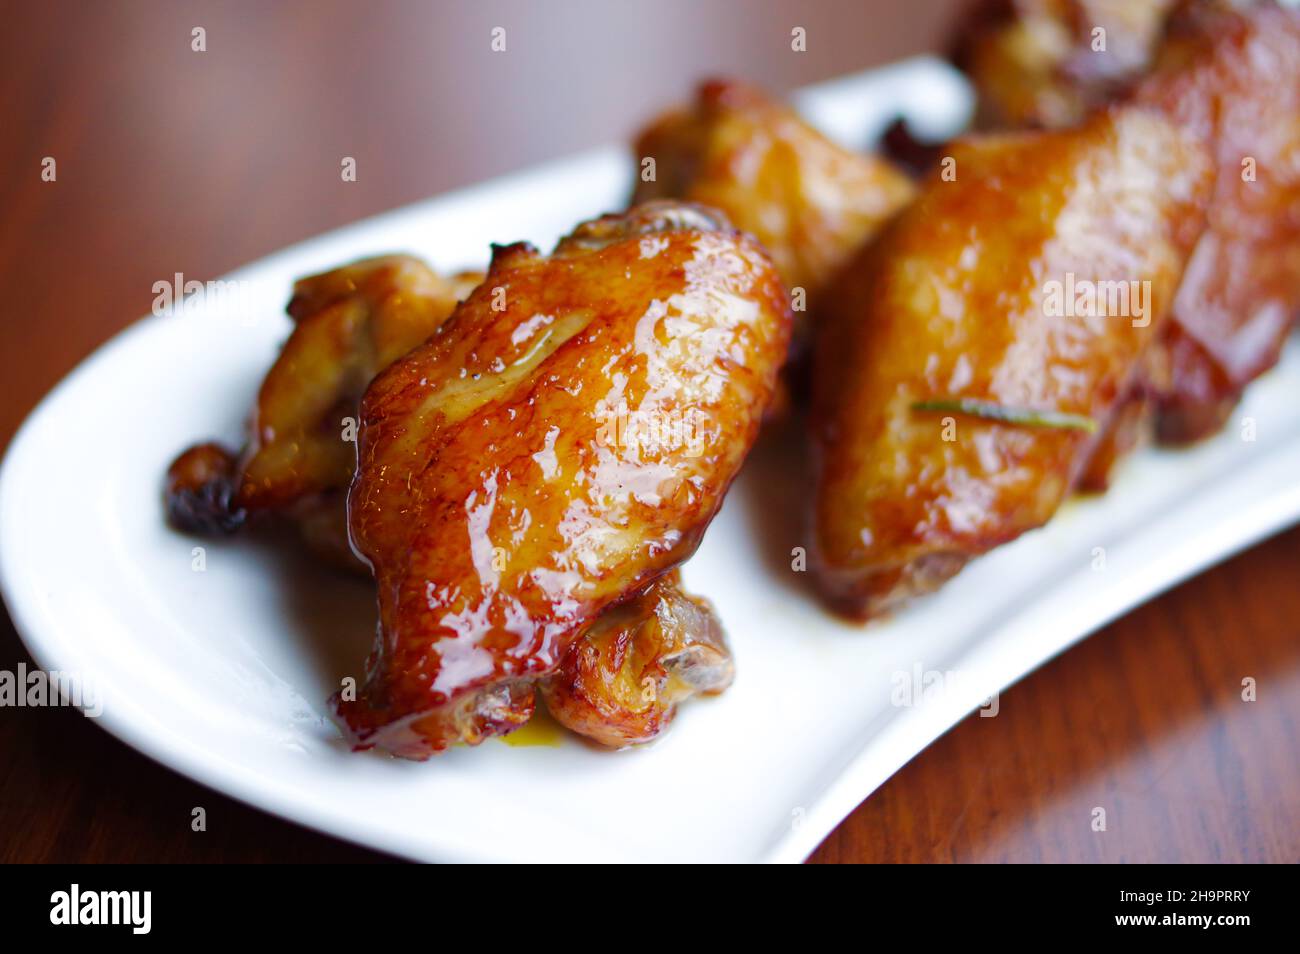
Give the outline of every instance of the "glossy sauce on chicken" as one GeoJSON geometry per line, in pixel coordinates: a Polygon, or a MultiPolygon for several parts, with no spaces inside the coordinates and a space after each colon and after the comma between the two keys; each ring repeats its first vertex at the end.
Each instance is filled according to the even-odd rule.
{"type": "Polygon", "coordinates": [[[575,639],[604,609],[637,593],[692,554],[752,443],[786,352],[791,317],[777,272],[761,248],[710,210],[681,203],[653,203],[582,225],[548,257],[523,244],[496,248],[489,274],[435,337],[378,376],[363,400],[359,468],[348,500],[352,543],[374,568],[379,591],[380,629],[363,688],[356,699],[335,696],[339,718],[354,747],[380,746],[405,757],[423,758],[456,742],[474,742],[520,725],[532,710],[535,681],[556,671],[575,639]]]}
{"type": "Polygon", "coordinates": [[[950,146],[952,180],[938,170],[922,185],[921,195],[848,269],[832,293],[832,308],[816,330],[812,424],[818,479],[815,494],[812,558],[819,582],[831,605],[852,616],[874,615],[953,576],[967,560],[1046,522],[1066,495],[1159,331],[1204,218],[1212,178],[1209,159],[1198,143],[1157,115],[1136,109],[1103,112],[1077,130],[975,137],[950,146]],[[1082,288],[1125,291],[1126,313],[1109,314],[1110,294],[1094,296],[1091,314],[1082,288]]]}

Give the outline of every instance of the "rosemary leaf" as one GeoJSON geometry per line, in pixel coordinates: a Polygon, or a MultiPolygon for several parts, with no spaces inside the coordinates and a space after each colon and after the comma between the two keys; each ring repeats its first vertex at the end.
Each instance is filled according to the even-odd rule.
{"type": "Polygon", "coordinates": [[[1087,416],[1055,411],[1013,407],[986,400],[954,397],[950,398],[939,398],[915,402],[910,406],[913,411],[943,412],[956,413],[1016,425],[1082,430],[1093,434],[1098,428],[1098,423],[1092,418],[1087,416]]]}

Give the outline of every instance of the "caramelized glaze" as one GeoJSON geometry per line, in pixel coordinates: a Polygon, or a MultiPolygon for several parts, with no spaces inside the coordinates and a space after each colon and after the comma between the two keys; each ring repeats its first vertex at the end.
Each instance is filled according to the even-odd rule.
{"type": "Polygon", "coordinates": [[[818,471],[811,556],[821,587],[834,607],[859,618],[885,610],[915,593],[933,589],[960,569],[967,560],[1046,522],[1074,483],[1099,437],[1084,430],[1027,426],[914,411],[915,403],[951,395],[1088,418],[1105,427],[1136,374],[1139,357],[1159,333],[1193,244],[1200,233],[1212,179],[1208,158],[1199,144],[1157,115],[1132,108],[1101,113],[1078,130],[970,138],[952,145],[957,179],[945,182],[937,172],[923,185],[920,196],[847,270],[817,331],[812,425],[818,471]],[[1073,281],[1150,281],[1146,316],[1057,316],[1048,307],[1049,282],[1067,283],[1073,281]]]}
{"type": "Polygon", "coordinates": [[[532,710],[534,681],[555,671],[580,633],[606,608],[637,593],[692,554],[756,435],[787,346],[791,318],[777,272],[757,242],[732,230],[717,213],[687,204],[653,203],[580,226],[547,258],[524,244],[496,248],[488,275],[435,337],[381,373],[363,400],[359,468],[349,495],[352,544],[373,566],[379,590],[380,631],[358,699],[335,698],[339,719],[355,747],[380,746],[405,757],[423,758],[456,742],[472,743],[518,726],[532,710]],[[694,416],[703,434],[698,442],[611,440],[611,419],[623,414],[665,421],[694,416]]]}

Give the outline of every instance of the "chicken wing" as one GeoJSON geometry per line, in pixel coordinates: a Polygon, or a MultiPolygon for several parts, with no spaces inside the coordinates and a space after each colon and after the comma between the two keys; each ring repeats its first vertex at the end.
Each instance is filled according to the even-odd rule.
{"type": "Polygon", "coordinates": [[[661,117],[641,133],[634,146],[639,158],[655,158],[655,179],[638,181],[634,202],[657,198],[678,198],[720,208],[736,226],[756,236],[767,248],[789,288],[803,288],[811,312],[833,273],[914,194],[910,178],[883,159],[846,150],[805,123],[791,107],[772,99],[758,89],[735,82],[716,80],[700,85],[694,104],[661,117]]]}
{"type": "Polygon", "coordinates": [[[581,225],[546,258],[525,243],[495,248],[489,274],[435,337],[380,374],[363,398],[358,471],[348,499],[352,542],[374,569],[379,591],[379,631],[360,694],[334,696],[339,720],[354,748],[382,747],[397,755],[422,759],[457,742],[473,743],[519,726],[533,710],[536,681],[555,673],[578,637],[604,610],[641,592],[692,554],[755,437],[787,348],[792,316],[777,271],[756,241],[731,229],[719,213],[684,203],[652,203],[581,225]]]}
{"type": "Polygon", "coordinates": [[[980,0],[959,28],[954,62],[968,74],[978,93],[976,123],[983,129],[1028,128],[1063,128],[1080,123],[1092,108],[1107,103],[1151,62],[1169,16],[1179,0],[980,0]]]}
{"type": "Polygon", "coordinates": [[[1068,492],[1136,372],[1140,355],[1159,332],[1193,244],[1200,233],[1213,175],[1202,146],[1156,114],[1132,109],[1104,111],[1075,131],[1006,134],[960,141],[947,150],[955,160],[955,181],[932,175],[918,198],[846,271],[816,332],[812,421],[817,473],[811,554],[820,584],[832,605],[849,615],[867,617],[940,585],[973,557],[1046,522],[1068,492]]]}
{"type": "MultiPolygon", "coordinates": [[[[234,532],[243,525],[250,511],[283,514],[294,520],[310,548],[329,563],[370,576],[370,569],[353,555],[347,538],[346,493],[356,467],[354,456],[345,462],[334,445],[351,449],[336,430],[348,416],[357,417],[362,392],[378,371],[426,339],[445,320],[457,302],[482,280],[481,272],[440,279],[418,260],[399,255],[363,261],[297,282],[289,310],[297,326],[262,386],[258,420],[292,423],[285,432],[266,425],[241,462],[225,448],[213,443],[199,444],[180,455],[169,470],[166,503],[173,524],[185,530],[234,532]],[[246,484],[261,489],[245,476],[252,470],[264,476],[277,497],[258,508],[256,495],[241,492],[246,484]],[[289,444],[293,433],[306,433],[309,439],[289,444]]],[[[576,732],[612,746],[647,741],[670,723],[677,704],[695,692],[721,692],[734,669],[722,629],[707,602],[684,594],[675,571],[655,581],[644,593],[609,611],[618,623],[597,621],[592,630],[618,635],[619,659],[635,660],[645,691],[636,700],[624,694],[620,680],[606,678],[601,664],[573,651],[555,680],[565,686],[553,693],[556,719],[576,732]],[[698,663],[707,649],[710,667],[698,663]]],[[[592,634],[589,645],[606,646],[609,641],[592,634]]]]}

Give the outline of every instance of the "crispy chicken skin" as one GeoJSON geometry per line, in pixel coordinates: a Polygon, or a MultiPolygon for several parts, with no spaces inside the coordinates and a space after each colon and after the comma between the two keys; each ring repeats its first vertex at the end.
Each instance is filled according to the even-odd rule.
{"type": "Polygon", "coordinates": [[[1217,167],[1217,180],[1204,233],[1193,254],[1173,306],[1172,323],[1145,385],[1156,406],[1157,435],[1165,443],[1184,443],[1218,431],[1250,382],[1277,363],[1288,332],[1300,314],[1300,9],[1285,9],[1263,2],[1241,12],[1206,2],[1173,19],[1154,71],[1140,82],[1132,99],[1158,109],[1209,146],[1217,167]]]}
{"type": "Polygon", "coordinates": [[[833,307],[817,329],[811,422],[817,471],[811,553],[819,584],[832,605],[849,616],[864,617],[887,610],[913,594],[935,589],[971,558],[1046,522],[1075,482],[1097,437],[1082,428],[998,422],[976,414],[926,411],[913,405],[933,400],[974,399],[1009,408],[1078,416],[1105,427],[1134,374],[1141,352],[1157,335],[1199,231],[1213,176],[1203,148],[1156,115],[1131,109],[1104,111],[1075,131],[1006,134],[960,141],[948,148],[956,163],[956,181],[930,177],[917,200],[847,270],[833,291],[833,307]],[[1049,300],[1050,283],[1070,280],[1150,282],[1144,316],[1056,317],[1049,300]]]}
{"type": "Polygon", "coordinates": [[[1176,0],[979,0],[959,27],[954,62],[968,74],[978,93],[976,125],[984,129],[1027,128],[1062,128],[1080,123],[1092,108],[1107,103],[1134,77],[1149,65],[1176,0]],[[1097,29],[1104,30],[1105,49],[1098,49],[1097,29]]]}
{"type": "Polygon", "coordinates": [[[805,123],[793,109],[753,87],[731,81],[715,80],[702,83],[691,106],[664,114],[641,133],[634,146],[638,157],[656,159],[656,180],[638,182],[634,201],[676,197],[721,209],[737,227],[755,235],[769,251],[788,287],[803,287],[811,309],[831,276],[888,218],[911,199],[914,190],[909,177],[882,158],[847,151],[805,123]]]}
{"type": "Polygon", "coordinates": [[[665,729],[674,717],[678,704],[696,693],[715,694],[727,689],[734,676],[734,666],[721,626],[707,601],[682,593],[677,570],[660,577],[641,594],[608,610],[575,641],[558,672],[538,684],[550,715],[569,729],[610,747],[619,747],[649,741],[665,729]]]}
{"type": "Polygon", "coordinates": [[[457,742],[473,743],[517,727],[533,710],[535,681],[555,672],[579,635],[602,611],[640,592],[691,555],[756,436],[788,345],[791,317],[779,276],[762,248],[709,209],[665,201],[582,224],[547,257],[524,243],[495,248],[489,274],[434,338],[380,374],[363,399],[358,472],[349,496],[352,543],[372,565],[378,583],[380,626],[364,684],[355,700],[335,695],[338,719],[355,748],[378,746],[398,755],[422,759],[457,742]]]}
{"type": "Polygon", "coordinates": [[[429,337],[483,276],[472,272],[443,279],[414,257],[395,255],[365,260],[297,281],[288,309],[295,327],[261,385],[245,450],[238,456],[214,444],[202,444],[183,453],[169,469],[165,494],[166,509],[171,524],[189,532],[234,532],[253,514],[280,513],[297,520],[307,541],[321,554],[343,566],[353,562],[346,539],[342,505],[357,462],[353,443],[344,436],[345,418],[357,416],[361,395],[376,373],[429,337]]]}

